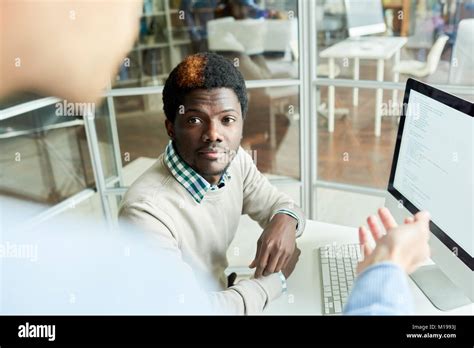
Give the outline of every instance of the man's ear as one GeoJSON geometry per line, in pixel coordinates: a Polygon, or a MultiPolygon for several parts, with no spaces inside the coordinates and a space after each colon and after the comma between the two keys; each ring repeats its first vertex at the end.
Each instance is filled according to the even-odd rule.
{"type": "Polygon", "coordinates": [[[175,136],[174,129],[174,125],[170,120],[166,119],[165,121],[165,125],[168,134],[171,139],[174,139],[174,134],[175,136]]]}

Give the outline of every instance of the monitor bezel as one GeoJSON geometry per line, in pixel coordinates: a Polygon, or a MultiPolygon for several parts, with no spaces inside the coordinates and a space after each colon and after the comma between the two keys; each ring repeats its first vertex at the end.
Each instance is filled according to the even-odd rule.
{"type": "MultiPolygon", "coordinates": [[[[442,91],[416,80],[409,78],[407,81],[406,86],[398,131],[397,136],[388,187],[388,192],[407,209],[410,213],[415,214],[420,210],[413,204],[393,186],[404,127],[406,112],[410,95],[410,91],[414,90],[426,96],[442,103],[449,107],[454,108],[466,114],[466,116],[474,117],[474,104],[446,92],[442,91]]],[[[472,270],[474,270],[474,258],[465,250],[444,232],[441,228],[430,220],[430,230],[442,243],[452,251],[457,250],[457,257],[472,270]]]]}

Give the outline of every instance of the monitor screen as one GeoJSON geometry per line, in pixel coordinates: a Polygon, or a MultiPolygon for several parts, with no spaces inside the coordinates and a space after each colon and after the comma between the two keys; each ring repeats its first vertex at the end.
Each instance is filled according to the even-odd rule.
{"type": "Polygon", "coordinates": [[[349,34],[352,37],[381,33],[385,32],[386,28],[383,11],[382,2],[381,0],[345,0],[346,15],[349,34]]]}
{"type": "MultiPolygon", "coordinates": [[[[409,93],[408,102],[405,106],[405,116],[400,125],[398,149],[398,159],[394,159],[396,167],[391,180],[394,189],[419,210],[429,210],[435,229],[436,235],[452,249],[460,249],[463,253],[467,253],[471,259],[474,253],[473,241],[474,225],[474,192],[473,185],[474,165],[473,161],[474,151],[474,118],[464,112],[460,111],[441,102],[441,98],[431,97],[412,89],[409,93]],[[455,244],[446,243],[448,239],[455,244]]],[[[472,104],[469,112],[472,113],[472,104]]],[[[453,100],[458,98],[450,96],[453,100]]],[[[464,105],[470,103],[463,101],[464,105]]],[[[444,95],[449,95],[438,90],[444,95]]]]}

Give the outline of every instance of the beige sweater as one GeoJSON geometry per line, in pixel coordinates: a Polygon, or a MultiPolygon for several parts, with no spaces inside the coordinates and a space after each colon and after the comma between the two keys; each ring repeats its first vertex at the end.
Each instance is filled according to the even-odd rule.
{"type": "Polygon", "coordinates": [[[228,289],[224,272],[228,265],[226,253],[236,233],[241,215],[247,214],[264,229],[277,210],[284,208],[299,216],[298,235],[304,230],[305,218],[303,213],[288,196],[280,192],[258,171],[251,158],[241,147],[228,169],[229,179],[224,187],[214,191],[208,191],[201,203],[197,203],[188,192],[173,176],[164,162],[164,153],[160,156],[155,164],[136,180],[126,194],[120,208],[119,216],[157,236],[166,248],[176,253],[179,258],[190,267],[198,279],[212,278],[218,281],[218,288],[204,287],[210,294],[210,301],[217,312],[237,314],[247,314],[260,313],[268,303],[282,294],[282,283],[277,273],[256,279],[243,280],[228,289]]]}

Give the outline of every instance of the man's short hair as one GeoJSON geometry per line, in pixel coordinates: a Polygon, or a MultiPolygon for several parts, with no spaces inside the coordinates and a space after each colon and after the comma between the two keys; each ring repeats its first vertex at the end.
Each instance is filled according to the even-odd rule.
{"type": "Polygon", "coordinates": [[[245,117],[248,107],[248,98],[244,78],[238,69],[233,65],[231,61],[215,53],[205,52],[207,53],[198,53],[187,57],[173,69],[166,81],[163,91],[163,97],[164,111],[168,120],[174,123],[179,107],[184,104],[185,95],[195,89],[201,89],[228,88],[234,91],[240,103],[243,118],[245,117]]]}

